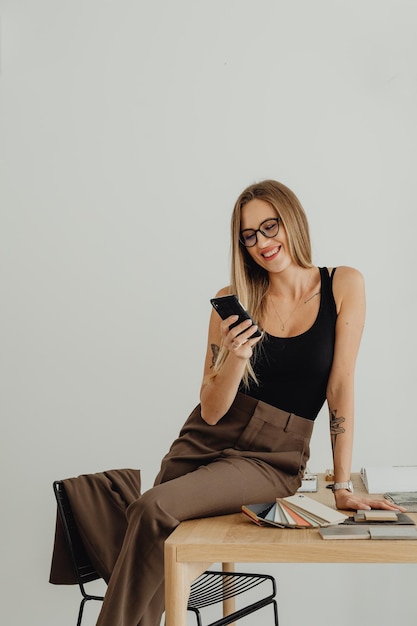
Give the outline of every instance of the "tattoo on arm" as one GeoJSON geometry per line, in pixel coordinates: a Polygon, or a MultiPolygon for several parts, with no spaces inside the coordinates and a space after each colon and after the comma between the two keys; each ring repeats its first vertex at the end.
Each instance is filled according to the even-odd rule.
{"type": "Polygon", "coordinates": [[[337,417],[337,410],[330,410],[330,430],[332,450],[334,454],[337,436],[345,432],[345,428],[342,426],[345,421],[345,417],[337,417]]]}
{"type": "Polygon", "coordinates": [[[211,368],[213,368],[214,367],[217,360],[218,355],[220,350],[220,347],[219,346],[215,344],[211,344],[212,355],[212,359],[211,368]]]}

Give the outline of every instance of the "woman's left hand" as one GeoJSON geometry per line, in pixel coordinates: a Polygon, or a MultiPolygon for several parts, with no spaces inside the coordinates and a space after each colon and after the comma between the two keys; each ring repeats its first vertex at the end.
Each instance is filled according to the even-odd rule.
{"type": "Polygon", "coordinates": [[[402,512],[406,512],[407,509],[390,502],[386,499],[375,496],[360,496],[350,492],[347,490],[338,490],[334,492],[337,509],[346,510],[364,510],[377,509],[396,510],[402,512]]]}

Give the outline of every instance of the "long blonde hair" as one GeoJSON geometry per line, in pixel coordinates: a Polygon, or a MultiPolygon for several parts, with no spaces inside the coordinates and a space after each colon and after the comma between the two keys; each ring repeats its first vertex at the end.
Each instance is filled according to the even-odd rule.
{"type": "MultiPolygon", "coordinates": [[[[230,287],[231,293],[235,293],[261,328],[264,320],[266,305],[265,296],[269,287],[269,274],[255,262],[246,249],[240,242],[242,208],[250,201],[256,198],[269,203],[281,220],[281,225],[285,228],[291,257],[296,264],[304,268],[308,268],[312,266],[311,244],[307,217],[301,204],[296,196],[288,187],[274,180],[265,180],[249,186],[241,193],[236,202],[233,210],[231,222],[231,276],[230,287]]],[[[212,371],[212,377],[218,373],[227,357],[228,351],[222,347],[219,353],[212,371]]],[[[244,385],[248,385],[250,378],[257,382],[252,366],[248,362],[243,378],[244,385]]],[[[262,341],[255,346],[254,358],[260,345],[262,341]]]]}

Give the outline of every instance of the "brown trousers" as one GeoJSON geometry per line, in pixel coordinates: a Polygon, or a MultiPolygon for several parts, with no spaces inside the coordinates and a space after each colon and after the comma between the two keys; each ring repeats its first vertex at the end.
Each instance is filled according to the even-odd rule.
{"type": "MultiPolygon", "coordinates": [[[[69,500],[75,521],[86,551],[97,572],[108,582],[122,547],[127,527],[126,511],[129,505],[141,496],[141,482],[140,471],[135,469],[114,469],[108,471],[92,474],[87,474],[64,480],[65,491],[69,500]]],[[[53,584],[76,584],[77,582],[71,557],[66,541],[59,515],[57,515],[55,535],[49,581],[53,584]]]]}
{"type": "Polygon", "coordinates": [[[121,550],[110,578],[107,591],[97,626],[159,626],[164,608],[164,541],[180,522],[188,519],[240,512],[242,504],[273,501],[277,497],[293,494],[298,489],[309,455],[309,445],[313,427],[313,422],[275,408],[239,393],[231,408],[217,425],[209,426],[202,420],[199,405],[192,413],[163,461],[154,486],[130,504],[127,510],[127,529],[121,550]]]}

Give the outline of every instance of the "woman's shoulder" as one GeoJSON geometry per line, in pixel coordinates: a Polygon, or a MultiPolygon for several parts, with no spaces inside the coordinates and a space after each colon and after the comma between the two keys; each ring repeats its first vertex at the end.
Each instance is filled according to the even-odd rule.
{"type": "Polygon", "coordinates": [[[215,297],[220,297],[224,296],[229,295],[233,292],[231,292],[231,287],[229,286],[227,286],[222,288],[217,292],[215,297]]]}
{"type": "MultiPolygon", "coordinates": [[[[349,303],[347,302],[358,303],[364,301],[365,293],[364,278],[361,272],[355,268],[347,266],[337,266],[333,275],[333,292],[336,304],[337,310],[339,313],[342,302],[349,303]]],[[[333,271],[333,268],[329,268],[330,275],[333,271]]]]}
{"type": "Polygon", "coordinates": [[[338,266],[336,267],[328,267],[329,275],[333,274],[333,278],[334,284],[355,284],[362,285],[364,281],[363,274],[357,269],[353,267],[347,266],[338,266]]]}

